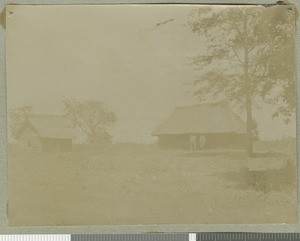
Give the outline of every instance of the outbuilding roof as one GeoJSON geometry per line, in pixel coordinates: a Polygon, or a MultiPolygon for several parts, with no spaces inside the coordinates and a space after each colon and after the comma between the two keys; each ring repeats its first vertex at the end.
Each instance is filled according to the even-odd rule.
{"type": "Polygon", "coordinates": [[[205,103],[207,104],[202,104],[190,106],[176,107],[169,117],[155,129],[152,135],[156,136],[166,134],[176,134],[209,133],[240,133],[238,134],[246,133],[246,125],[244,121],[236,114],[232,110],[228,105],[213,103],[205,103]]]}
{"type": "Polygon", "coordinates": [[[38,134],[41,138],[55,138],[68,139],[72,139],[76,138],[76,134],[74,129],[72,128],[71,127],[70,123],[65,116],[57,115],[30,115],[27,119],[24,124],[17,133],[16,138],[18,139],[21,134],[23,130],[29,126],[33,128],[38,134]]]}

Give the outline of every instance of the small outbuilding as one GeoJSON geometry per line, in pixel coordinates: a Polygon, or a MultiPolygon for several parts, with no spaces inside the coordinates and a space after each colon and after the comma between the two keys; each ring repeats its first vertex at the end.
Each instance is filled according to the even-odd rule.
{"type": "Polygon", "coordinates": [[[72,143],[76,136],[75,131],[71,126],[68,120],[64,116],[56,115],[30,115],[25,121],[15,136],[18,141],[18,146],[22,149],[41,151],[72,151],[72,143]]]}
{"type": "Polygon", "coordinates": [[[192,106],[176,107],[169,117],[154,130],[153,135],[158,137],[158,147],[165,149],[189,149],[193,150],[221,148],[242,149],[246,147],[246,124],[228,105],[215,103],[210,103],[206,104],[201,104],[192,106]]]}

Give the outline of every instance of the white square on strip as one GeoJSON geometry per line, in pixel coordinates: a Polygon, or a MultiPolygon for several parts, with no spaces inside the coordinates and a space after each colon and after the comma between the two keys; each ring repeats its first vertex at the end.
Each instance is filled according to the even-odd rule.
{"type": "Polygon", "coordinates": [[[189,233],[189,241],[196,241],[197,236],[196,233],[189,233]]]}

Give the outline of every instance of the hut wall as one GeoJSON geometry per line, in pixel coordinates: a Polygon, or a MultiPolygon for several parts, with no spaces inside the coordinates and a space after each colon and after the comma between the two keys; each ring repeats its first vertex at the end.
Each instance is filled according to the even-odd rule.
{"type": "Polygon", "coordinates": [[[43,150],[46,151],[71,151],[72,149],[72,139],[68,139],[50,138],[42,138],[42,142],[43,150]]]}
{"type": "MultiPolygon", "coordinates": [[[[192,134],[196,136],[196,148],[200,150],[200,136],[203,135],[205,136],[206,142],[204,149],[216,149],[220,148],[233,149],[242,149],[246,147],[246,134],[226,133],[209,133],[207,134],[192,134]]],[[[158,139],[158,147],[162,149],[180,149],[187,150],[191,149],[190,138],[190,134],[182,134],[178,135],[160,135],[158,139]]]]}
{"type": "Polygon", "coordinates": [[[189,149],[190,147],[190,143],[189,141],[190,135],[186,134],[181,134],[183,135],[160,135],[158,139],[158,147],[162,149],[189,149]]]}
{"type": "Polygon", "coordinates": [[[206,134],[206,149],[222,148],[231,149],[242,149],[246,148],[246,136],[245,134],[227,133],[218,133],[214,134],[206,134]]]}
{"type": "Polygon", "coordinates": [[[72,151],[73,147],[72,149],[72,139],[59,139],[59,150],[62,151],[72,151]]]}
{"type": "Polygon", "coordinates": [[[41,145],[42,147],[41,141],[36,131],[31,128],[27,127],[29,128],[25,128],[21,133],[18,140],[18,147],[23,150],[41,150],[41,145]]]}

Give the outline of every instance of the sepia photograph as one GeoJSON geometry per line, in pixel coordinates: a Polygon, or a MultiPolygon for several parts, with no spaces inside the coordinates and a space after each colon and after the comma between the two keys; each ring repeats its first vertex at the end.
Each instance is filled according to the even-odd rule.
{"type": "Polygon", "coordinates": [[[8,193],[7,213],[10,226],[68,226],[210,224],[297,224],[296,98],[295,37],[297,11],[294,5],[212,5],[190,4],[116,4],[112,5],[6,5],[6,33],[8,193]]]}

